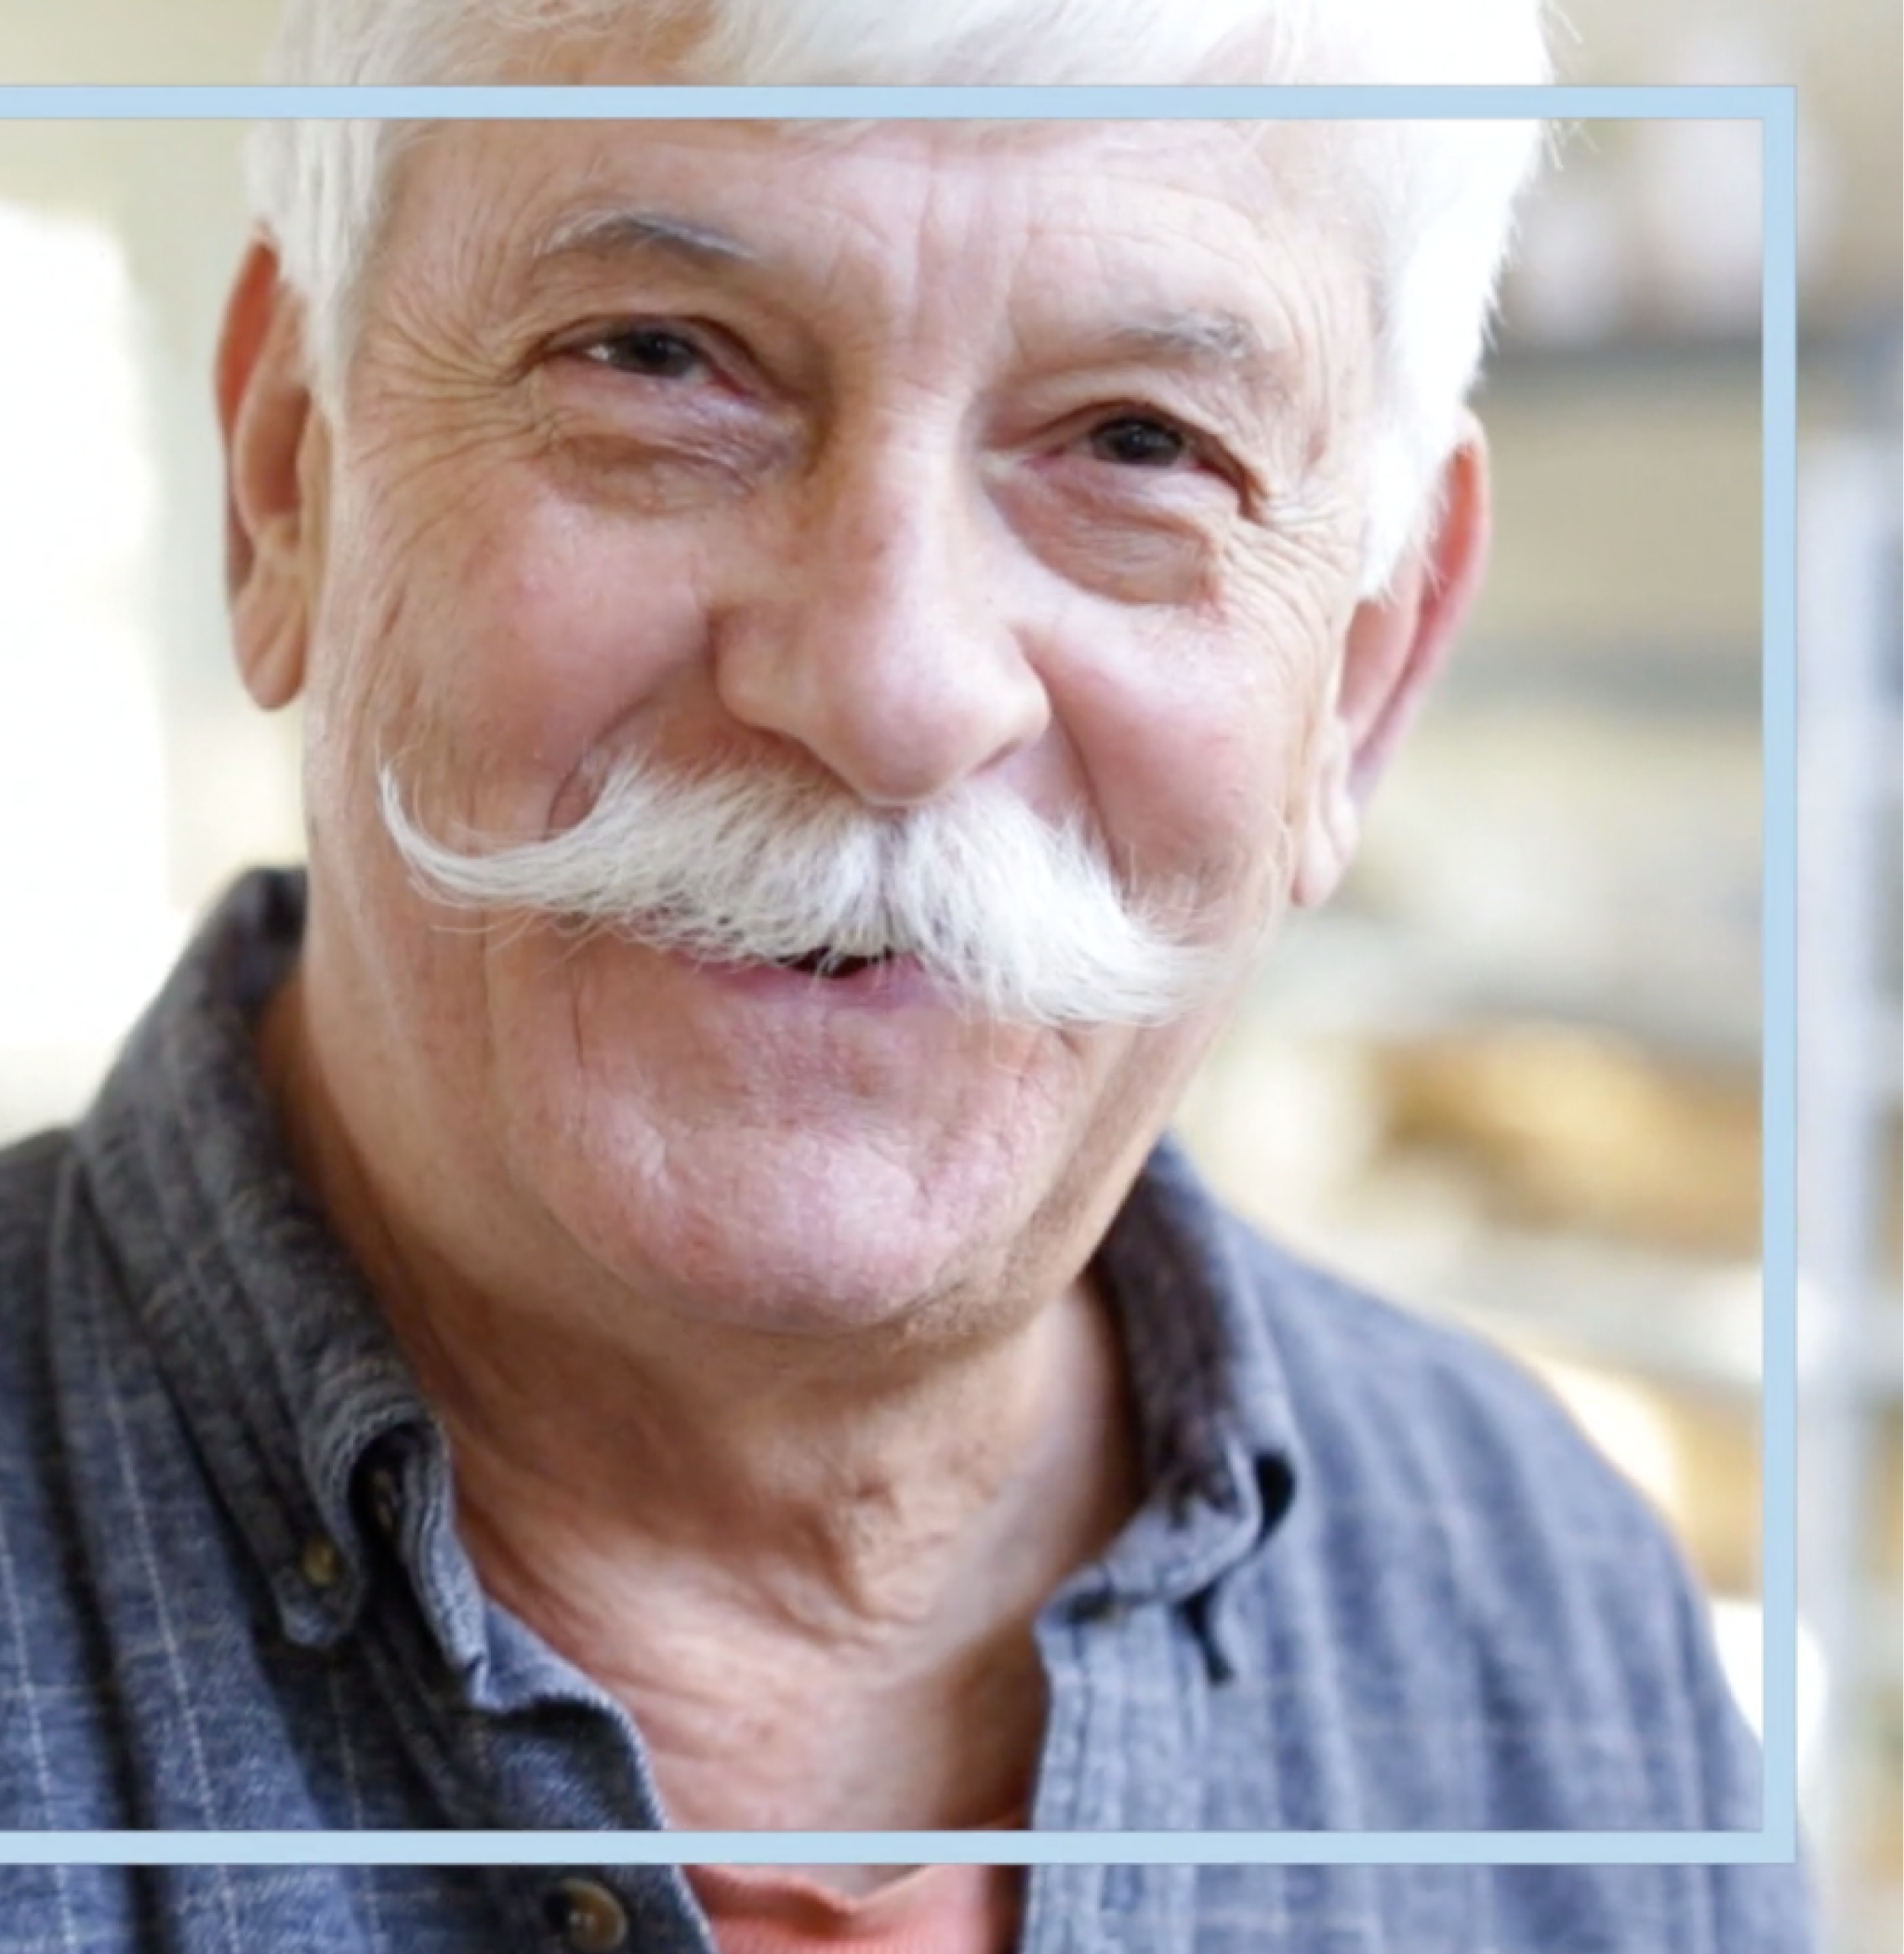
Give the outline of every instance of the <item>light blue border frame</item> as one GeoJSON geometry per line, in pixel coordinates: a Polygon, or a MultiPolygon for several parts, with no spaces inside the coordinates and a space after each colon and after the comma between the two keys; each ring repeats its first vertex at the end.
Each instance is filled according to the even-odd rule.
{"type": "Polygon", "coordinates": [[[1763,192],[1763,1592],[1765,1598],[1763,1828],[1757,1832],[0,1832],[0,1864],[1790,1864],[1796,1856],[1796,765],[1795,765],[1795,90],[1786,86],[879,88],[0,86],[0,120],[250,120],[289,115],[437,119],[797,118],[1752,120],[1760,125],[1763,192]]]}

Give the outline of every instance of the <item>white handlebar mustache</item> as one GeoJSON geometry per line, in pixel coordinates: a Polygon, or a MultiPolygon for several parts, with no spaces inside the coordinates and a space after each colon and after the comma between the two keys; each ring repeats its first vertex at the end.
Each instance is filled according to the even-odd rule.
{"type": "Polygon", "coordinates": [[[584,818],[562,832],[522,843],[470,833],[458,847],[427,834],[410,814],[393,766],[381,763],[377,775],[383,820],[397,852],[426,895],[460,908],[521,915],[598,928],[704,960],[789,963],[821,953],[837,959],[909,955],[975,1015],[1047,1025],[1166,1023],[1207,1000],[1237,967],[1236,949],[1196,944],[1171,918],[1188,914],[1186,891],[1161,891],[1146,902],[1122,888],[1103,847],[1078,823],[1057,828],[1005,789],[973,783],[921,808],[877,811],[820,782],[766,767],[672,774],[636,755],[615,767],[584,818]]]}

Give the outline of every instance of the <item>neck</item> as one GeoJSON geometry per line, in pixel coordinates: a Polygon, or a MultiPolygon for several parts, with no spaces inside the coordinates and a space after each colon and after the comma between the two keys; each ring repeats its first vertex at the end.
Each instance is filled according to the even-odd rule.
{"type": "Polygon", "coordinates": [[[1025,1802],[1043,1717],[1043,1686],[1030,1624],[1054,1587],[1107,1544],[1132,1503],[1114,1340],[1094,1298],[1079,1287],[1005,1344],[858,1405],[701,1374],[691,1390],[634,1366],[624,1371],[614,1411],[575,1419],[575,1393],[544,1394],[525,1370],[513,1394],[459,1395],[449,1418],[465,1537],[490,1592],[623,1701],[645,1732],[673,1821],[710,1827],[963,1828],[993,1822],[1025,1802]]]}

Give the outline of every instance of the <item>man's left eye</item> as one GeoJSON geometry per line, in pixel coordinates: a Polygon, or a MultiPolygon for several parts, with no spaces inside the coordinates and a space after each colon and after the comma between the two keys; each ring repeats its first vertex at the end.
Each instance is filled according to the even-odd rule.
{"type": "Polygon", "coordinates": [[[1168,422],[1141,415],[1122,415],[1098,425],[1089,436],[1091,451],[1099,459],[1121,466],[1158,469],[1170,468],[1193,456],[1195,448],[1186,434],[1168,422]]]}
{"type": "Polygon", "coordinates": [[[588,358],[615,370],[654,378],[673,379],[692,377],[705,370],[707,363],[698,345],[680,334],[661,327],[639,327],[604,336],[582,349],[588,358]]]}

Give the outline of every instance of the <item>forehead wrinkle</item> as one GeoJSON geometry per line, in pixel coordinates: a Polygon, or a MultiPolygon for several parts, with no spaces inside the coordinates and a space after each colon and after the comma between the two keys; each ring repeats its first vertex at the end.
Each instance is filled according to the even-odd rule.
{"type": "MultiPolygon", "coordinates": [[[[1133,281],[1124,264],[1117,282],[1154,286],[1148,293],[1127,290],[1123,306],[1106,306],[1094,320],[1074,314],[1068,322],[1047,321],[1068,344],[1066,361],[1105,361],[1176,371],[1255,403],[1289,400],[1299,393],[1302,366],[1289,344],[1250,309],[1231,304],[1222,292],[1173,295],[1168,289],[1177,268],[1157,265],[1146,252],[1142,274],[1133,281]],[[1155,288],[1161,270],[1165,288],[1155,288]]],[[[766,247],[696,210],[691,215],[611,190],[583,203],[571,202],[528,230],[527,249],[494,268],[507,284],[509,305],[562,271],[610,273],[616,267],[664,264],[701,276],[797,270],[801,254],[766,247]]],[[[849,205],[832,215],[866,222],[874,257],[886,256],[892,242],[881,235],[878,217],[849,205]]],[[[910,213],[915,225],[932,236],[938,178],[927,172],[922,206],[910,213]]],[[[954,223],[949,233],[955,243],[962,227],[954,223]]],[[[1091,240],[1102,251],[1108,241],[1091,240]]]]}

